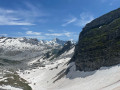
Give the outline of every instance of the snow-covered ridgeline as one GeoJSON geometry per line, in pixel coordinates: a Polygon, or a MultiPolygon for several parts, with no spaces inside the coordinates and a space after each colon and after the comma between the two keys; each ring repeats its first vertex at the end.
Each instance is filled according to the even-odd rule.
{"type": "Polygon", "coordinates": [[[61,40],[60,42],[59,38],[56,42],[56,40],[46,41],[42,40],[38,41],[37,39],[33,39],[21,38],[13,38],[3,37],[5,38],[0,38],[0,44],[1,48],[4,48],[8,50],[16,50],[14,49],[21,50],[26,50],[33,49],[37,50],[46,48],[46,50],[48,46],[54,46],[52,45],[57,46],[64,44],[66,42],[61,40]]]}
{"type": "Polygon", "coordinates": [[[52,50],[53,49],[58,49],[62,48],[62,45],[66,42],[58,39],[55,39],[50,41],[46,41],[42,40],[38,41],[39,40],[30,38],[28,39],[24,37],[22,38],[18,38],[4,37],[0,37],[0,58],[2,58],[12,60],[24,60],[34,58],[40,56],[41,56],[45,53],[47,53],[47,52],[52,50]]]}

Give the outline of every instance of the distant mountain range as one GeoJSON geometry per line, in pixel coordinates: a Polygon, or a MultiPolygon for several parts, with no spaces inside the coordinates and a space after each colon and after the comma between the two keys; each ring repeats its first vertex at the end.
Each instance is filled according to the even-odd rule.
{"type": "MultiPolygon", "coordinates": [[[[28,64],[28,62],[32,61],[32,60],[37,58],[40,59],[40,58],[45,59],[49,59],[51,60],[60,55],[66,51],[64,49],[60,54],[60,50],[65,47],[64,46],[67,42],[67,41],[63,41],[57,38],[54,39],[50,41],[40,40],[33,38],[29,38],[23,37],[19,38],[7,37],[0,37],[0,60],[1,58],[0,64],[3,65],[1,64],[7,65],[6,62],[6,61],[10,63],[15,63],[24,62],[21,64],[25,63],[28,64]]],[[[72,44],[69,44],[69,48],[70,47],[73,45],[74,45],[72,41],[69,41],[72,44]]],[[[26,66],[25,64],[24,66],[26,66]]]]}
{"type": "Polygon", "coordinates": [[[28,38],[23,37],[21,38],[4,37],[3,37],[0,37],[0,57],[2,58],[14,60],[21,60],[35,57],[41,55],[41,54],[51,50],[52,49],[61,49],[62,47],[66,42],[67,41],[63,41],[56,38],[50,41],[46,41],[42,40],[39,41],[38,39],[28,38]]]}
{"type": "Polygon", "coordinates": [[[3,44],[10,43],[14,45],[15,43],[19,44],[17,43],[24,43],[34,45],[52,45],[56,46],[63,45],[67,42],[62,40],[61,40],[57,38],[54,39],[49,41],[45,40],[41,40],[39,41],[38,39],[34,38],[30,38],[22,37],[18,38],[8,37],[0,37],[0,43],[5,43],[3,44]]]}

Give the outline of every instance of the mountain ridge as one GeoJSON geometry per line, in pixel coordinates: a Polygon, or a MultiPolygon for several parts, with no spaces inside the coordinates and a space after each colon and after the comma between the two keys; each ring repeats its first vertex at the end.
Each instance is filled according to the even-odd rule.
{"type": "Polygon", "coordinates": [[[0,43],[4,42],[8,39],[12,39],[10,40],[14,39],[13,40],[17,39],[21,42],[24,42],[36,45],[38,44],[42,44],[55,45],[64,45],[66,41],[61,40],[57,38],[55,38],[51,40],[38,40],[37,38],[33,38],[19,37],[7,37],[1,36],[0,38],[0,43]],[[3,41],[1,39],[5,39],[3,41]]]}
{"type": "Polygon", "coordinates": [[[75,52],[73,58],[72,57],[71,61],[75,61],[75,62],[77,69],[77,70],[84,71],[91,71],[96,70],[103,66],[112,66],[120,63],[120,45],[119,40],[120,42],[120,8],[119,8],[104,15],[92,21],[85,26],[79,36],[79,40],[77,45],[76,46],[75,52]]]}

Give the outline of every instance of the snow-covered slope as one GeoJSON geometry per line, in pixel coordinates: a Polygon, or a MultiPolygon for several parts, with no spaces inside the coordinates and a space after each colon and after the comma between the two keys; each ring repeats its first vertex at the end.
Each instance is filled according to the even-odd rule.
{"type": "MultiPolygon", "coordinates": [[[[31,86],[33,90],[38,90],[38,87],[41,90],[120,90],[120,66],[118,65],[111,67],[103,67],[98,70],[90,72],[76,71],[76,68],[74,62],[73,62],[69,64],[68,63],[71,57],[65,57],[63,58],[61,58],[51,63],[50,63],[44,67],[39,67],[35,69],[22,71],[19,72],[19,75],[25,79],[30,83],[29,85],[31,86]]],[[[66,56],[66,55],[69,56],[68,54],[72,55],[74,52],[74,48],[72,48],[72,49],[60,56],[61,57],[63,57],[64,54],[66,56]]]]}
{"type": "Polygon", "coordinates": [[[0,90],[18,90],[22,90],[22,89],[9,86],[0,86],[0,90]],[[3,89],[1,89],[1,88],[2,88],[3,89]]]}
{"type": "Polygon", "coordinates": [[[33,90],[38,90],[38,88],[41,90],[49,90],[47,89],[54,85],[54,83],[59,75],[58,73],[62,72],[61,73],[65,72],[66,68],[68,67],[67,64],[72,56],[74,52],[74,46],[72,49],[66,52],[60,56],[58,60],[54,59],[56,60],[51,61],[44,66],[46,67],[38,67],[34,69],[30,70],[25,70],[23,73],[23,70],[18,72],[20,76],[29,82],[31,87],[32,87],[33,90]],[[60,58],[60,57],[64,57],[62,58],[60,58]],[[67,56],[69,57],[66,57],[67,56]]]}

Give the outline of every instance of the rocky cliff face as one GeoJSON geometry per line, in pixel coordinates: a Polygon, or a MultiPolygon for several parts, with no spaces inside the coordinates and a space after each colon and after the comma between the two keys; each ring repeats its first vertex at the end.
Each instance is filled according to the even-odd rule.
{"type": "Polygon", "coordinates": [[[75,49],[75,53],[71,61],[75,61],[76,66],[78,70],[85,71],[90,71],[98,69],[103,66],[110,66],[115,65],[120,63],[120,8],[119,8],[100,17],[96,19],[89,23],[85,26],[80,34],[78,44],[77,44],[75,49]]]}

